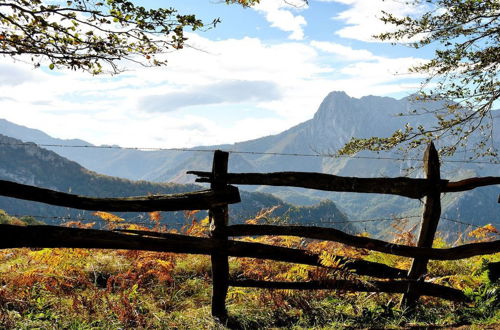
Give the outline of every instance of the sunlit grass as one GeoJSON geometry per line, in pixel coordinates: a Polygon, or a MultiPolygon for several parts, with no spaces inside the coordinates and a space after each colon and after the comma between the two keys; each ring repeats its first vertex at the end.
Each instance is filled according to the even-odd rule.
{"type": "MultiPolygon", "coordinates": [[[[151,252],[72,249],[24,249],[0,250],[0,328],[30,329],[35,328],[93,329],[144,328],[183,328],[190,329],[225,328],[210,317],[211,289],[210,258],[206,256],[151,252]]],[[[400,295],[379,293],[356,293],[324,290],[314,291],[273,290],[230,287],[227,298],[227,305],[230,316],[230,325],[246,329],[274,327],[327,329],[347,327],[372,327],[395,328],[410,326],[448,326],[470,324],[480,328],[500,323],[499,285],[488,280],[487,263],[500,261],[500,254],[451,261],[431,261],[427,281],[462,289],[474,302],[470,304],[460,304],[423,296],[416,314],[409,314],[399,308],[400,295]]],[[[341,271],[318,271],[316,267],[245,258],[230,258],[230,276],[281,281],[302,281],[354,277],[341,271]]],[[[381,262],[393,266],[409,268],[410,259],[350,248],[340,244],[283,237],[261,237],[253,240],[269,244],[305,248],[315,252],[325,252],[324,262],[336,262],[327,256],[332,253],[381,262]]],[[[199,234],[206,230],[207,223],[202,220],[183,230],[199,234]]],[[[447,243],[437,239],[436,244],[442,247],[447,243]]]]}

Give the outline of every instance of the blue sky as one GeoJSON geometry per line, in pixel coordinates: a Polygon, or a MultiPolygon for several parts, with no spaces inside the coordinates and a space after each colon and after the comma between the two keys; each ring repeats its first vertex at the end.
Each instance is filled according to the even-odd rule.
{"type": "Polygon", "coordinates": [[[342,90],[354,97],[373,95],[403,97],[417,90],[422,77],[408,74],[407,67],[430,58],[430,50],[418,50],[376,41],[371,36],[389,29],[379,20],[381,9],[400,15],[416,15],[423,9],[410,7],[397,0],[313,0],[306,6],[295,0],[296,7],[282,0],[262,0],[260,4],[252,8],[225,5],[223,1],[210,0],[142,1],[142,5],[153,7],[159,3],[177,8],[182,13],[194,13],[208,22],[217,17],[222,21],[215,29],[189,34],[188,48],[168,54],[169,65],[164,68],[143,68],[124,62],[127,71],[118,76],[93,76],[80,72],[63,71],[53,72],[45,68],[35,69],[28,64],[0,57],[0,117],[28,127],[40,129],[57,138],[80,138],[95,144],[114,144],[133,147],[184,147],[238,142],[280,132],[312,117],[324,97],[331,91],[342,90]]]}

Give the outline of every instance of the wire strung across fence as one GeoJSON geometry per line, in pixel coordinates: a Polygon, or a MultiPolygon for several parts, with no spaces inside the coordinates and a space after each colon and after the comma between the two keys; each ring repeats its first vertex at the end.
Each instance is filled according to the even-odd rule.
{"type": "MultiPolygon", "coordinates": [[[[151,147],[124,147],[112,145],[77,145],[55,144],[38,144],[31,142],[21,142],[19,143],[0,143],[0,145],[23,146],[36,145],[40,147],[63,148],[82,148],[127,150],[144,151],[168,151],[213,153],[219,149],[191,148],[173,148],[151,147]]],[[[317,153],[313,154],[303,153],[290,153],[270,152],[252,151],[230,150],[223,150],[230,154],[239,154],[262,155],[277,156],[300,157],[338,158],[358,159],[377,160],[408,161],[421,161],[421,159],[408,157],[396,157],[378,156],[380,157],[370,156],[344,155],[328,154],[323,154],[317,153]]],[[[461,160],[453,159],[443,159],[440,161],[451,163],[468,163],[475,164],[500,165],[500,160],[488,161],[461,160]]]]}
{"type": "MultiPolygon", "coordinates": [[[[410,215],[412,216],[388,217],[368,219],[358,219],[339,221],[308,221],[307,224],[312,225],[339,224],[359,223],[380,222],[384,222],[388,221],[395,222],[400,222],[412,219],[421,218],[421,215],[410,215]]],[[[11,216],[16,218],[31,217],[37,219],[57,220],[61,222],[73,221],[77,222],[80,221],[104,223],[108,222],[100,217],[91,218],[67,216],[52,216],[28,214],[8,214],[11,216]]],[[[482,228],[483,226],[460,220],[447,217],[439,217],[443,220],[460,224],[475,228],[482,228]]],[[[165,225],[181,226],[190,225],[193,220],[199,221],[201,219],[187,219],[183,222],[173,222],[168,220],[160,221],[160,224],[165,225]]],[[[148,226],[154,226],[156,223],[150,220],[146,221],[142,220],[135,220],[125,220],[123,224],[134,224],[148,226]]],[[[500,236],[500,233],[491,232],[492,235],[500,236]]],[[[301,225],[298,223],[290,223],[287,225],[301,225]]],[[[498,225],[500,222],[492,222],[493,224],[498,225]]]]}
{"type": "MultiPolygon", "coordinates": [[[[49,216],[45,215],[23,214],[9,214],[10,216],[18,218],[29,217],[40,219],[54,220],[65,221],[78,221],[99,222],[106,223],[106,220],[102,219],[98,217],[94,218],[83,217],[63,216],[49,216]]],[[[377,219],[355,220],[351,221],[347,220],[343,221],[308,221],[308,224],[320,225],[323,224],[348,224],[352,222],[357,222],[361,223],[365,222],[394,221],[403,220],[409,217],[403,218],[381,218],[377,219]]],[[[151,224],[155,224],[152,220],[148,221],[138,220],[129,219],[131,220],[125,220],[124,223],[131,224],[139,224],[144,225],[151,224]]],[[[188,219],[186,222],[172,222],[168,220],[162,221],[161,224],[170,225],[184,225],[188,224],[193,221],[188,219]]],[[[297,223],[290,223],[291,226],[297,223]]],[[[198,221],[201,219],[196,219],[194,220],[198,221]]]]}

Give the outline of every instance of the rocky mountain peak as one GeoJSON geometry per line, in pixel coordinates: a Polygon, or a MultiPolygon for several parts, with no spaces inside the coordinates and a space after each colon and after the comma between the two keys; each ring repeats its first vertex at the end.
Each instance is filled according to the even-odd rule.
{"type": "Polygon", "coordinates": [[[328,141],[329,147],[339,148],[353,137],[361,137],[382,136],[400,127],[400,120],[395,119],[395,114],[400,112],[406,101],[386,97],[370,96],[359,98],[351,97],[344,92],[335,91],[328,94],[319,107],[310,124],[310,130],[318,137],[317,141],[328,141]]]}
{"type": "Polygon", "coordinates": [[[323,100],[313,118],[313,121],[320,121],[326,118],[330,117],[335,113],[343,112],[348,108],[350,103],[354,100],[348,95],[344,92],[340,91],[333,91],[328,94],[323,100]]]}

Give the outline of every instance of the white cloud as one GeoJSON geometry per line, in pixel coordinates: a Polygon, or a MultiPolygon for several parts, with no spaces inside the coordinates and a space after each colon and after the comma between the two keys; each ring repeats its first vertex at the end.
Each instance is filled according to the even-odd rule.
{"type": "MultiPolygon", "coordinates": [[[[315,109],[306,105],[312,100],[317,101],[329,90],[327,86],[312,93],[303,83],[326,71],[315,63],[316,51],[309,46],[293,42],[271,45],[267,45],[256,39],[249,38],[212,41],[193,35],[189,43],[204,51],[190,48],[169,55],[169,66],[165,68],[137,69],[113,78],[102,76],[93,77],[84,73],[68,71],[48,72],[36,69],[37,79],[28,80],[14,86],[3,86],[0,101],[0,117],[27,126],[41,129],[58,138],[81,138],[97,144],[111,144],[174,147],[230,142],[236,139],[256,138],[263,135],[277,132],[312,116],[315,109]],[[260,107],[261,114],[258,119],[251,114],[236,114],[232,123],[220,123],[220,118],[207,112],[194,116],[189,113],[177,114],[150,112],[136,106],[145,98],[151,95],[173,95],[177,92],[182,95],[208,93],[217,94],[219,102],[238,104],[243,101],[250,107],[260,107]],[[253,119],[259,128],[247,126],[253,119]]],[[[20,64],[16,68],[29,71],[32,66],[20,64]]]]}
{"type": "Polygon", "coordinates": [[[170,92],[165,94],[146,96],[140,100],[139,108],[151,112],[165,112],[174,111],[184,107],[199,105],[231,103],[256,102],[278,99],[282,96],[276,83],[264,81],[257,81],[227,80],[229,81],[215,82],[208,85],[198,86],[187,91],[170,92]]]}
{"type": "Polygon", "coordinates": [[[39,76],[31,70],[22,65],[17,65],[13,63],[0,63],[0,86],[4,87],[5,86],[14,86],[22,84],[28,82],[33,81],[39,78],[39,76]]]}
{"type": "MultiPolygon", "coordinates": [[[[197,35],[190,35],[189,43],[193,48],[187,47],[181,51],[168,54],[169,66],[165,68],[136,68],[116,77],[102,76],[93,77],[84,73],[69,71],[50,72],[39,70],[33,71],[30,66],[16,63],[16,70],[36,75],[33,79],[20,75],[22,83],[3,85],[0,94],[0,117],[26,126],[41,129],[58,138],[80,138],[96,144],[117,144],[125,146],[154,147],[183,147],[236,142],[276,133],[311,118],[324,97],[332,90],[343,90],[355,97],[369,94],[382,95],[404,91],[414,87],[407,81],[399,82],[395,79],[408,77],[393,77],[395,71],[403,72],[404,67],[418,60],[414,58],[386,58],[362,49],[355,49],[339,44],[315,41],[308,44],[290,41],[279,43],[267,44],[256,38],[247,38],[212,41],[197,35]],[[140,106],[152,95],[167,96],[182,96],[176,107],[192,105],[182,111],[160,112],[140,106]],[[194,102],[191,98],[205,93],[218,96],[216,101],[194,102]],[[213,111],[221,103],[225,104],[226,113],[213,111]],[[338,62],[337,57],[350,57],[354,62],[338,62]],[[247,106],[251,111],[244,111],[247,106]]],[[[0,76],[6,76],[10,69],[0,63],[0,76]]]]}
{"type": "Polygon", "coordinates": [[[376,83],[381,83],[390,81],[394,81],[398,78],[402,79],[409,78],[417,78],[422,76],[412,73],[408,73],[408,68],[418,63],[423,63],[422,59],[410,57],[398,58],[394,58],[378,57],[375,62],[359,62],[343,67],[339,72],[352,77],[359,77],[360,80],[371,80],[376,83]]]}
{"type": "Polygon", "coordinates": [[[330,53],[336,55],[338,59],[345,61],[360,61],[373,60],[377,58],[373,53],[367,50],[362,49],[360,50],[356,50],[350,47],[346,46],[337,43],[331,42],[313,41],[309,44],[314,47],[325,52],[330,53]]]}
{"type": "Polygon", "coordinates": [[[405,3],[405,1],[391,0],[320,0],[324,2],[335,2],[350,6],[347,10],[341,12],[333,18],[342,21],[348,26],[339,29],[335,33],[341,37],[370,42],[378,41],[372,36],[389,31],[394,30],[394,26],[387,25],[380,20],[383,11],[390,13],[396,16],[405,16],[418,14],[422,12],[424,6],[413,6],[405,3]]]}
{"type": "Polygon", "coordinates": [[[296,1],[296,4],[291,1],[289,2],[281,0],[267,0],[261,2],[253,7],[252,8],[264,14],[267,21],[271,23],[271,26],[287,32],[291,32],[288,39],[296,40],[300,40],[304,39],[304,33],[303,26],[307,25],[306,19],[300,15],[294,15],[293,11],[299,10],[308,8],[305,4],[299,0],[296,1]]]}

